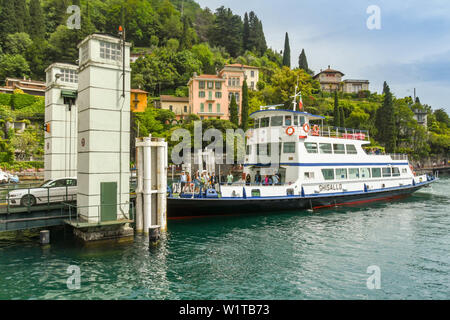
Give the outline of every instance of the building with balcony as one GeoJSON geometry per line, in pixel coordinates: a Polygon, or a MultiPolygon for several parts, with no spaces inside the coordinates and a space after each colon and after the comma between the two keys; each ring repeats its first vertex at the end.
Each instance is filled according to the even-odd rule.
{"type": "Polygon", "coordinates": [[[27,79],[6,78],[5,82],[5,86],[0,87],[0,92],[5,93],[14,93],[14,89],[21,89],[24,93],[29,94],[35,96],[45,96],[46,84],[45,82],[35,80],[27,79]]]}
{"type": "Polygon", "coordinates": [[[230,64],[226,66],[215,75],[207,74],[198,75],[195,73],[188,83],[189,91],[189,109],[193,113],[197,115],[202,119],[229,119],[229,106],[233,97],[237,102],[239,114],[242,102],[242,86],[245,78],[250,90],[257,90],[256,85],[259,80],[259,68],[240,64],[230,64]]]}
{"type": "Polygon", "coordinates": [[[322,91],[328,92],[341,91],[341,87],[342,77],[345,75],[341,72],[333,69],[331,69],[329,65],[328,68],[324,70],[322,70],[312,78],[315,80],[318,80],[320,84],[322,91]]]}
{"type": "Polygon", "coordinates": [[[318,80],[322,91],[331,93],[335,91],[341,91],[345,93],[357,93],[365,90],[369,90],[369,80],[360,80],[350,79],[342,80],[344,73],[337,70],[331,69],[329,64],[327,69],[323,70],[321,69],[319,73],[312,77],[314,80],[318,80]]]}

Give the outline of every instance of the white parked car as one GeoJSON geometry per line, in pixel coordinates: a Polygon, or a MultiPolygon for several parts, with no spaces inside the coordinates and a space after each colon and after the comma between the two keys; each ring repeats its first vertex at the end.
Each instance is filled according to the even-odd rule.
{"type": "Polygon", "coordinates": [[[67,201],[72,201],[76,200],[77,190],[77,178],[72,177],[58,179],[45,181],[42,185],[36,188],[24,189],[19,189],[11,191],[8,195],[9,203],[12,206],[32,206],[38,204],[43,204],[67,201]]]}

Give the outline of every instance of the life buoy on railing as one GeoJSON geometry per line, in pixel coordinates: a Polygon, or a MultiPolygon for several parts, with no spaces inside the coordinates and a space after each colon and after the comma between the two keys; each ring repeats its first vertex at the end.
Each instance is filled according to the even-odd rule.
{"type": "Polygon", "coordinates": [[[303,125],[303,129],[305,133],[308,133],[310,129],[310,127],[308,123],[306,123],[303,125]]]}
{"type": "Polygon", "coordinates": [[[312,134],[316,136],[320,135],[319,134],[319,127],[318,125],[314,125],[312,130],[312,134]]]}
{"type": "Polygon", "coordinates": [[[294,127],[290,126],[286,129],[286,134],[290,136],[294,134],[295,132],[295,131],[294,127]]]}

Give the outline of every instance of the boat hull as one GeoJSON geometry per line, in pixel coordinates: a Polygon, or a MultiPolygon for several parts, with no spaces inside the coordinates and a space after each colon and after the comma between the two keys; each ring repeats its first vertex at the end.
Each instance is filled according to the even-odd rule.
{"type": "Polygon", "coordinates": [[[201,217],[221,215],[232,215],[250,213],[277,212],[310,209],[316,209],[344,205],[358,205],[378,201],[388,201],[405,197],[434,181],[428,181],[423,183],[409,186],[365,192],[332,194],[328,195],[324,194],[316,195],[276,197],[232,198],[177,198],[169,197],[167,201],[168,207],[168,219],[175,219],[193,217],[201,217]]]}

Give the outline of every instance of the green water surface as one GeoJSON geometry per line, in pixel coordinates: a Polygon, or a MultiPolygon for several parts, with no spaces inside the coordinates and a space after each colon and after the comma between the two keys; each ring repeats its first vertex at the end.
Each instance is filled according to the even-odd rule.
{"type": "Polygon", "coordinates": [[[41,248],[35,235],[29,233],[0,235],[0,299],[450,299],[450,179],[444,178],[429,188],[423,189],[405,200],[354,207],[342,207],[316,211],[312,213],[306,211],[169,221],[169,230],[157,246],[150,248],[145,237],[137,236],[134,243],[96,248],[86,248],[76,245],[71,236],[61,231],[52,231],[50,247],[41,248]],[[372,275],[366,272],[369,266],[377,266],[380,271],[380,289],[367,289],[367,279],[372,275]],[[80,289],[68,289],[68,266],[80,267],[80,289]]]}

